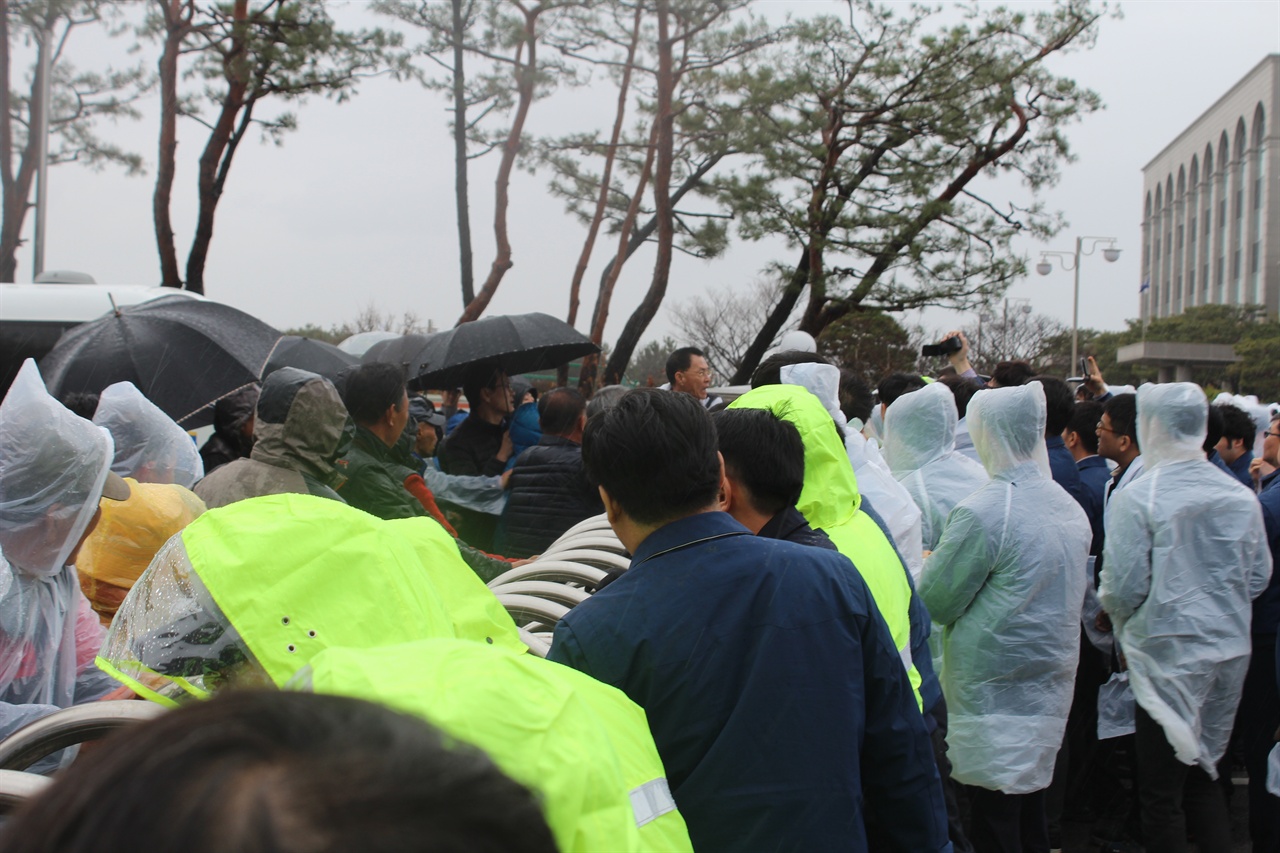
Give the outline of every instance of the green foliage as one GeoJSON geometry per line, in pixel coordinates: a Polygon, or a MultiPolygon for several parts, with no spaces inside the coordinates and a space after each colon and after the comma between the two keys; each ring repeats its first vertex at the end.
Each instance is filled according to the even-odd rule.
{"type": "Polygon", "coordinates": [[[667,382],[665,370],[667,360],[672,352],[681,346],[668,335],[660,341],[652,340],[640,348],[631,359],[623,379],[624,384],[640,386],[658,386],[667,382]]]}
{"type": "Polygon", "coordinates": [[[907,330],[891,315],[878,311],[856,311],[845,315],[827,326],[817,340],[820,353],[831,359],[840,367],[849,369],[870,386],[874,388],[881,378],[893,372],[916,370],[919,354],[918,345],[907,330]]]}

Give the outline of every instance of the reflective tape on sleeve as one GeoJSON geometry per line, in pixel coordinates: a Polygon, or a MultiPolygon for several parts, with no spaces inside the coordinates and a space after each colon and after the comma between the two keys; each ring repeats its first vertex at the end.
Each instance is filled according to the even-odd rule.
{"type": "Polygon", "coordinates": [[[658,777],[630,791],[630,798],[637,826],[641,827],[663,815],[675,810],[676,805],[665,777],[658,777]]]}

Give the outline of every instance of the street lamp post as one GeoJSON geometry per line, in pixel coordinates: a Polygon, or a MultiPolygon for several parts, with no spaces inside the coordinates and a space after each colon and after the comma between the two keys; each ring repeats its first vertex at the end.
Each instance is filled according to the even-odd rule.
{"type": "Polygon", "coordinates": [[[1054,268],[1047,258],[1052,256],[1057,258],[1064,269],[1074,272],[1073,314],[1072,333],[1072,354],[1070,370],[1075,370],[1078,362],[1078,314],[1080,275],[1080,260],[1082,256],[1092,255],[1099,245],[1105,243],[1102,256],[1109,264],[1118,260],[1121,250],[1115,247],[1116,237],[1076,237],[1074,253],[1059,251],[1042,251],[1040,260],[1036,266],[1036,271],[1041,275],[1048,275],[1054,268]],[[1088,251],[1084,250],[1084,241],[1090,241],[1088,251]]]}

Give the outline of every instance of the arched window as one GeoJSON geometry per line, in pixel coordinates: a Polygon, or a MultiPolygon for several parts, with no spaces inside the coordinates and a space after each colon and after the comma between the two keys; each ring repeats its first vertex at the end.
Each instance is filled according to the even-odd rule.
{"type": "Polygon", "coordinates": [[[1231,176],[1231,193],[1232,207],[1230,275],[1234,304],[1244,304],[1250,301],[1250,294],[1246,293],[1244,273],[1244,259],[1246,232],[1245,221],[1245,188],[1247,181],[1247,134],[1244,120],[1239,118],[1235,129],[1231,176]]]}
{"type": "Polygon", "coordinates": [[[1230,302],[1228,284],[1226,273],[1226,258],[1228,251],[1228,207],[1230,147],[1227,135],[1224,130],[1220,135],[1218,146],[1214,193],[1216,202],[1215,218],[1216,226],[1214,265],[1213,273],[1216,302],[1225,304],[1230,302]]]}
{"type": "Polygon", "coordinates": [[[1265,300],[1261,271],[1263,203],[1262,198],[1266,179],[1265,132],[1265,113],[1262,103],[1257,103],[1252,120],[1251,147],[1248,159],[1248,224],[1245,246],[1247,257],[1246,279],[1251,304],[1262,304],[1265,300]]]}
{"type": "Polygon", "coordinates": [[[1203,161],[1203,181],[1199,203],[1201,214],[1201,247],[1199,255],[1201,261],[1200,274],[1202,293],[1202,303],[1210,302],[1212,298],[1211,293],[1210,261],[1211,257],[1214,193],[1213,179],[1214,165],[1212,144],[1206,144],[1203,161]]]}
{"type": "Polygon", "coordinates": [[[1152,283],[1152,243],[1154,230],[1157,224],[1153,222],[1153,202],[1152,195],[1149,190],[1145,196],[1142,229],[1143,248],[1142,253],[1141,274],[1142,282],[1146,291],[1142,293],[1144,314],[1150,317],[1155,303],[1150,290],[1152,283]]]}

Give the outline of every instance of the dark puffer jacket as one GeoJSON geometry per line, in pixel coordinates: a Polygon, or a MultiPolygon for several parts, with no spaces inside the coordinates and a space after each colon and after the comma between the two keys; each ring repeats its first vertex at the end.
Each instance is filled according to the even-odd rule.
{"type": "Polygon", "coordinates": [[[522,453],[510,475],[509,498],[500,522],[495,542],[495,550],[509,557],[526,557],[541,553],[562,534],[579,521],[603,512],[603,506],[597,490],[587,481],[583,465],[580,444],[562,437],[544,434],[538,444],[522,453]]]}

